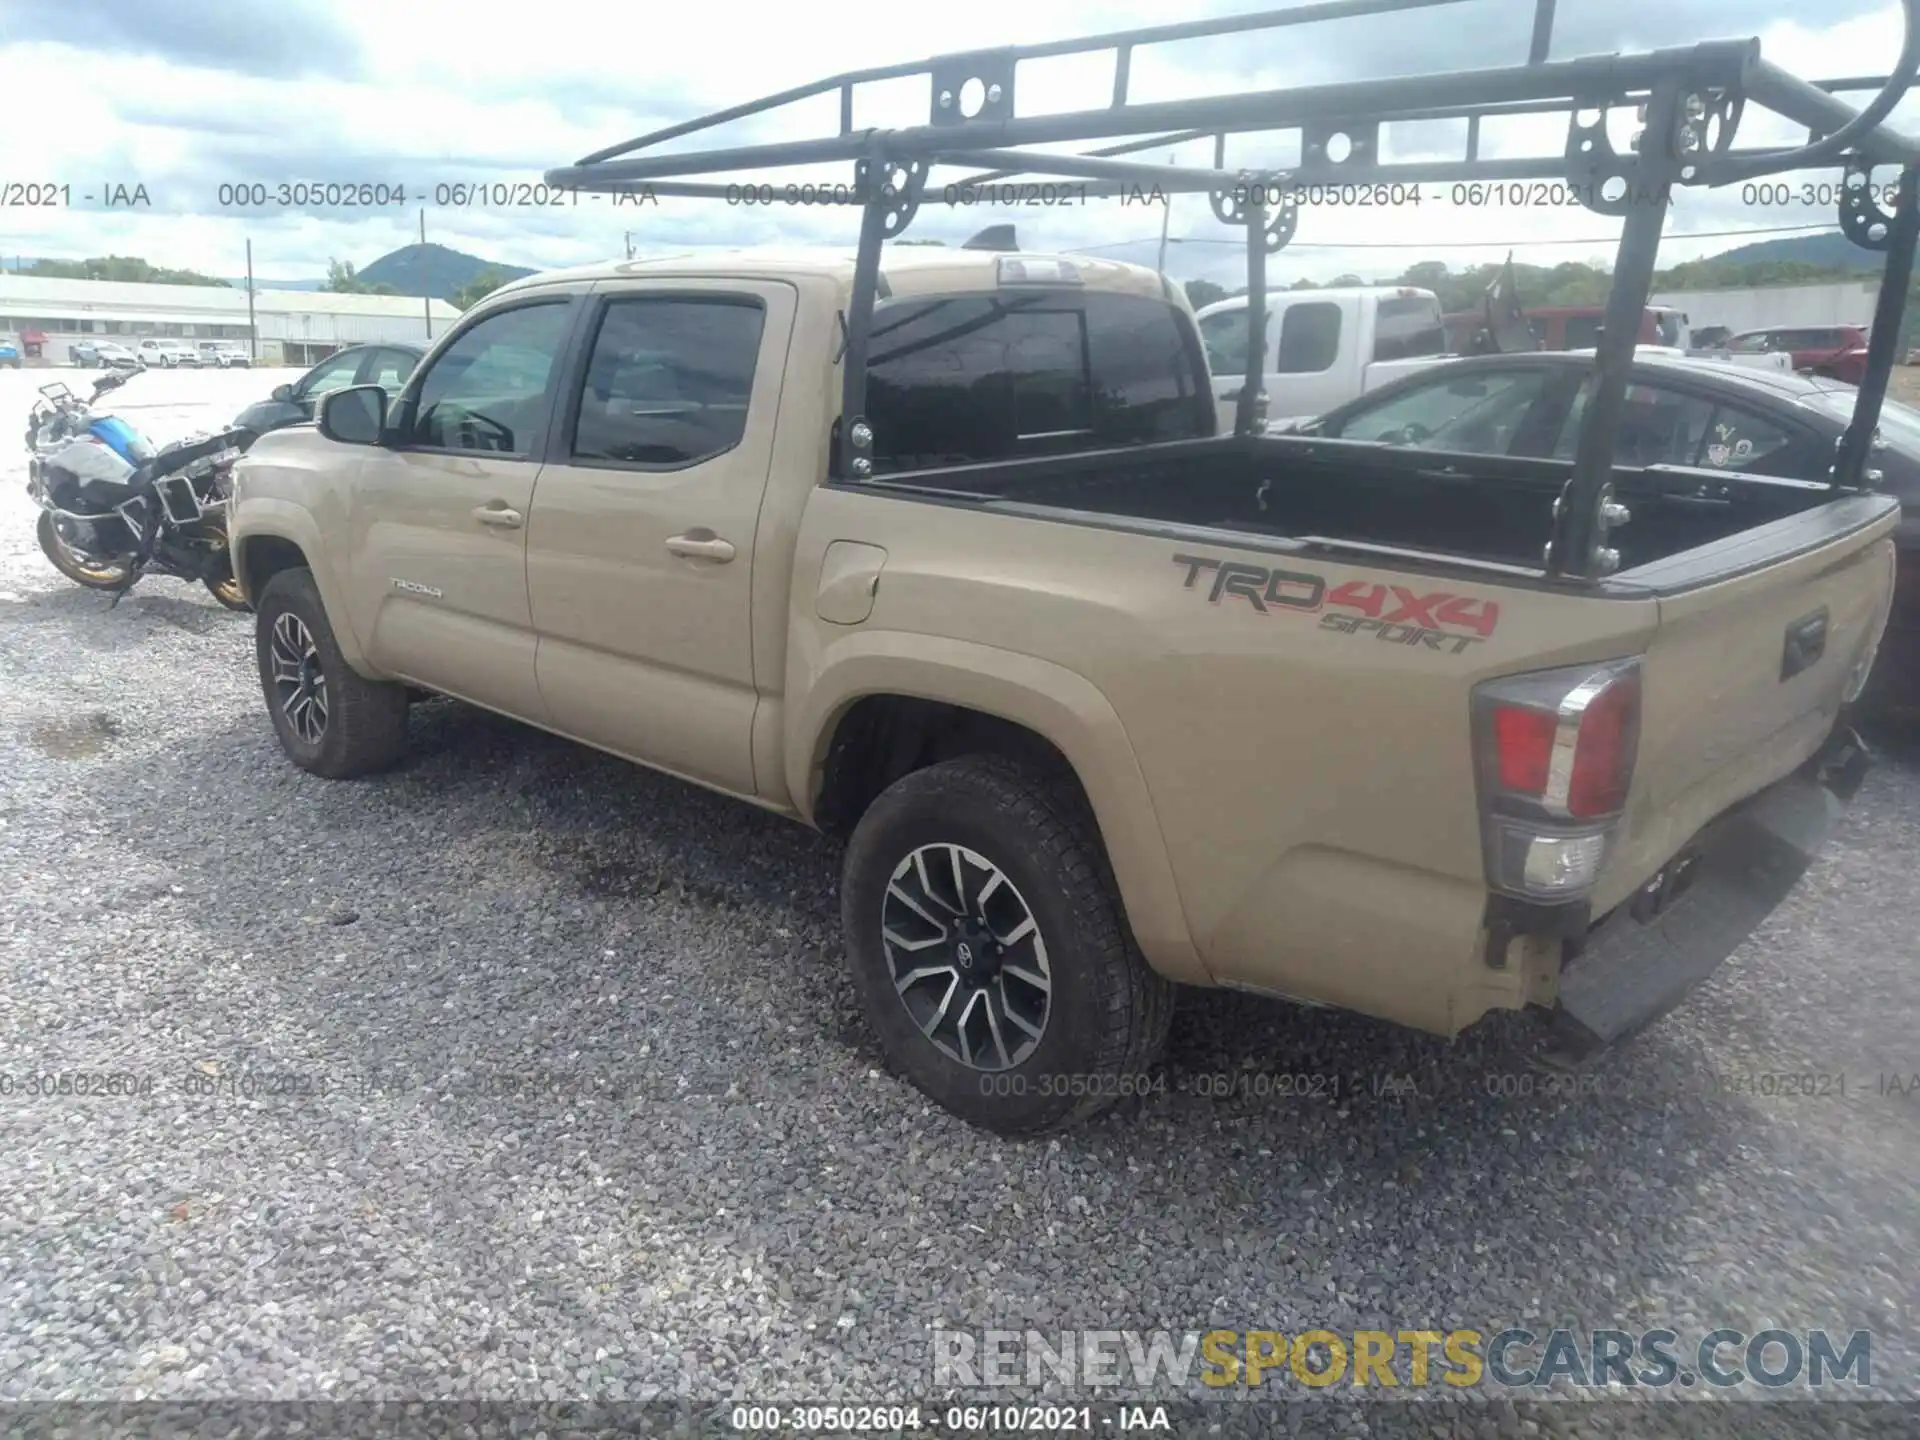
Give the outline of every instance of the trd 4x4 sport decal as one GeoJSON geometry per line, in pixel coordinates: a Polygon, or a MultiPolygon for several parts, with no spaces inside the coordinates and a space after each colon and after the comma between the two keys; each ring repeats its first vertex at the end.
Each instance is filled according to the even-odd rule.
{"type": "Polygon", "coordinates": [[[1499,603],[1439,591],[1428,593],[1404,585],[1348,581],[1329,590],[1323,577],[1313,573],[1270,568],[1249,563],[1176,553],[1173,562],[1187,569],[1183,588],[1194,590],[1202,572],[1212,571],[1208,602],[1218,605],[1226,595],[1246,601],[1257,613],[1319,613],[1321,628],[1349,635],[1368,635],[1384,642],[1417,646],[1458,654],[1494,633],[1499,619],[1499,603]]]}

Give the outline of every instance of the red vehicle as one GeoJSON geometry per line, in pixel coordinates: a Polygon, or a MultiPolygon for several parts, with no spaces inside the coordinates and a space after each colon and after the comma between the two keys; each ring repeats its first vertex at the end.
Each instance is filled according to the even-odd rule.
{"type": "Polygon", "coordinates": [[[1765,353],[1790,352],[1794,370],[1857,385],[1865,371],[1869,328],[1857,324],[1815,327],[1779,327],[1751,330],[1734,335],[1728,342],[1728,349],[1735,353],[1765,353]]]}
{"type": "MultiPolygon", "coordinates": [[[[1604,313],[1603,305],[1585,306],[1526,307],[1522,312],[1532,329],[1539,349],[1548,351],[1588,350],[1596,346],[1604,313]]],[[[1649,306],[1643,312],[1639,344],[1677,347],[1686,345],[1687,314],[1670,308],[1649,306]]],[[[1451,313],[1444,317],[1450,351],[1461,354],[1473,353],[1475,336],[1486,327],[1486,316],[1478,310],[1451,313]]]]}

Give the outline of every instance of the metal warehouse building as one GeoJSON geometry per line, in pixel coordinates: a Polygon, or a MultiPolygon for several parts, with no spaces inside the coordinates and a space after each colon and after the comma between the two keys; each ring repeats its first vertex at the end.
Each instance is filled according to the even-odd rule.
{"type": "MultiPolygon", "coordinates": [[[[248,295],[242,288],[79,280],[0,273],[0,332],[16,332],[29,347],[29,363],[68,364],[73,343],[100,337],[128,345],[142,336],[249,342],[248,295]]],[[[256,289],[253,298],[255,334],[260,362],[307,365],[344,346],[377,341],[425,342],[442,334],[460,313],[444,301],[423,302],[420,297],[256,289]]]]}

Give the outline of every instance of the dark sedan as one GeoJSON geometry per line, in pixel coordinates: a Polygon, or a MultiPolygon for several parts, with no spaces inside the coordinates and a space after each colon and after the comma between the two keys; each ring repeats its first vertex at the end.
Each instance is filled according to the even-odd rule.
{"type": "MultiPolygon", "coordinates": [[[[1713,360],[1644,355],[1636,359],[1615,446],[1615,463],[1634,466],[1671,465],[1806,480],[1826,479],[1840,437],[1850,421],[1856,389],[1832,378],[1750,368],[1713,360]]],[[[1582,411],[1591,392],[1592,354],[1537,352],[1477,357],[1438,364],[1361,397],[1297,428],[1306,433],[1455,452],[1572,460],[1582,411]]],[[[1888,399],[1884,406],[1871,467],[1881,473],[1880,490],[1902,500],[1903,514],[1895,538],[1900,565],[1893,610],[1868,695],[1880,704],[1905,710],[1920,709],[1920,411],[1888,399]]]]}
{"type": "Polygon", "coordinates": [[[234,420],[234,426],[260,434],[289,425],[313,422],[320,398],[330,391],[354,385],[377,384],[397,392],[426,353],[424,347],[407,343],[384,342],[345,348],[325,358],[294,381],[276,386],[269,397],[245,408],[234,420]]]}

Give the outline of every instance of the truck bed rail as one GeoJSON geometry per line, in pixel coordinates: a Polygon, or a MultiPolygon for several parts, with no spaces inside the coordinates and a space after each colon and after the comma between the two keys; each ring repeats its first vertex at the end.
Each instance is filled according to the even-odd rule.
{"type": "MultiPolygon", "coordinates": [[[[1575,582],[1603,577],[1618,560],[1607,544],[1613,440],[1673,187],[1718,187],[1765,175],[1820,167],[1844,170],[1839,225],[1856,244],[1887,255],[1854,422],[1837,450],[1831,480],[1840,489],[1870,485],[1866,465],[1892,365],[1920,226],[1920,144],[1885,122],[1920,70],[1920,0],[1901,0],[1906,29],[1902,52],[1886,77],[1806,82],[1762,58],[1758,39],[1714,40],[1642,53],[1549,60],[1556,0],[1535,0],[1524,64],[1151,102],[1130,99],[1132,56],[1140,47],[1456,5],[1464,0],[1327,0],[1293,7],[953,54],[841,74],[656,130],[546,172],[549,183],[591,191],[723,199],[764,175],[727,185],[711,177],[845,161],[854,167],[847,187],[810,187],[801,203],[853,204],[862,216],[843,355],[841,422],[832,463],[838,479],[870,478],[873,434],[865,415],[866,361],[883,244],[908,230],[936,167],[968,167],[963,183],[1037,176],[1082,180],[1090,197],[1155,186],[1164,193],[1207,193],[1217,219],[1246,229],[1250,324],[1266,314],[1265,261],[1292,240],[1300,224],[1291,185],[1542,179],[1564,181],[1587,208],[1624,222],[1595,364],[1596,384],[1542,567],[1545,574],[1575,582]],[[1063,114],[1021,115],[1017,72],[1023,61],[1104,52],[1113,56],[1110,104],[1063,114]],[[836,134],[688,151],[673,141],[838,93],[836,134]],[[858,87],[918,76],[928,83],[928,123],[902,129],[853,128],[858,87]],[[1520,114],[1564,114],[1567,142],[1557,155],[1482,156],[1481,121],[1520,114]],[[1381,158],[1382,127],[1403,121],[1465,120],[1464,154],[1440,161],[1390,162],[1381,158]],[[1227,137],[1296,130],[1302,162],[1287,171],[1226,166],[1227,137]],[[1767,111],[1807,130],[1806,144],[1739,148],[1734,141],[1749,107],[1767,111]],[[1153,164],[1127,158],[1159,146],[1212,138],[1212,167],[1153,164]],[[1608,138],[1609,113],[1631,106],[1644,127],[1624,153],[1608,138]],[[1873,169],[1899,169],[1898,201],[1890,214],[1874,201],[1873,169]],[[1116,140],[1091,152],[1032,149],[1116,140]],[[1875,90],[1858,110],[1838,93],[1875,90]]],[[[1235,430],[1250,434],[1262,423],[1264,346],[1252,345],[1235,430]]]]}

